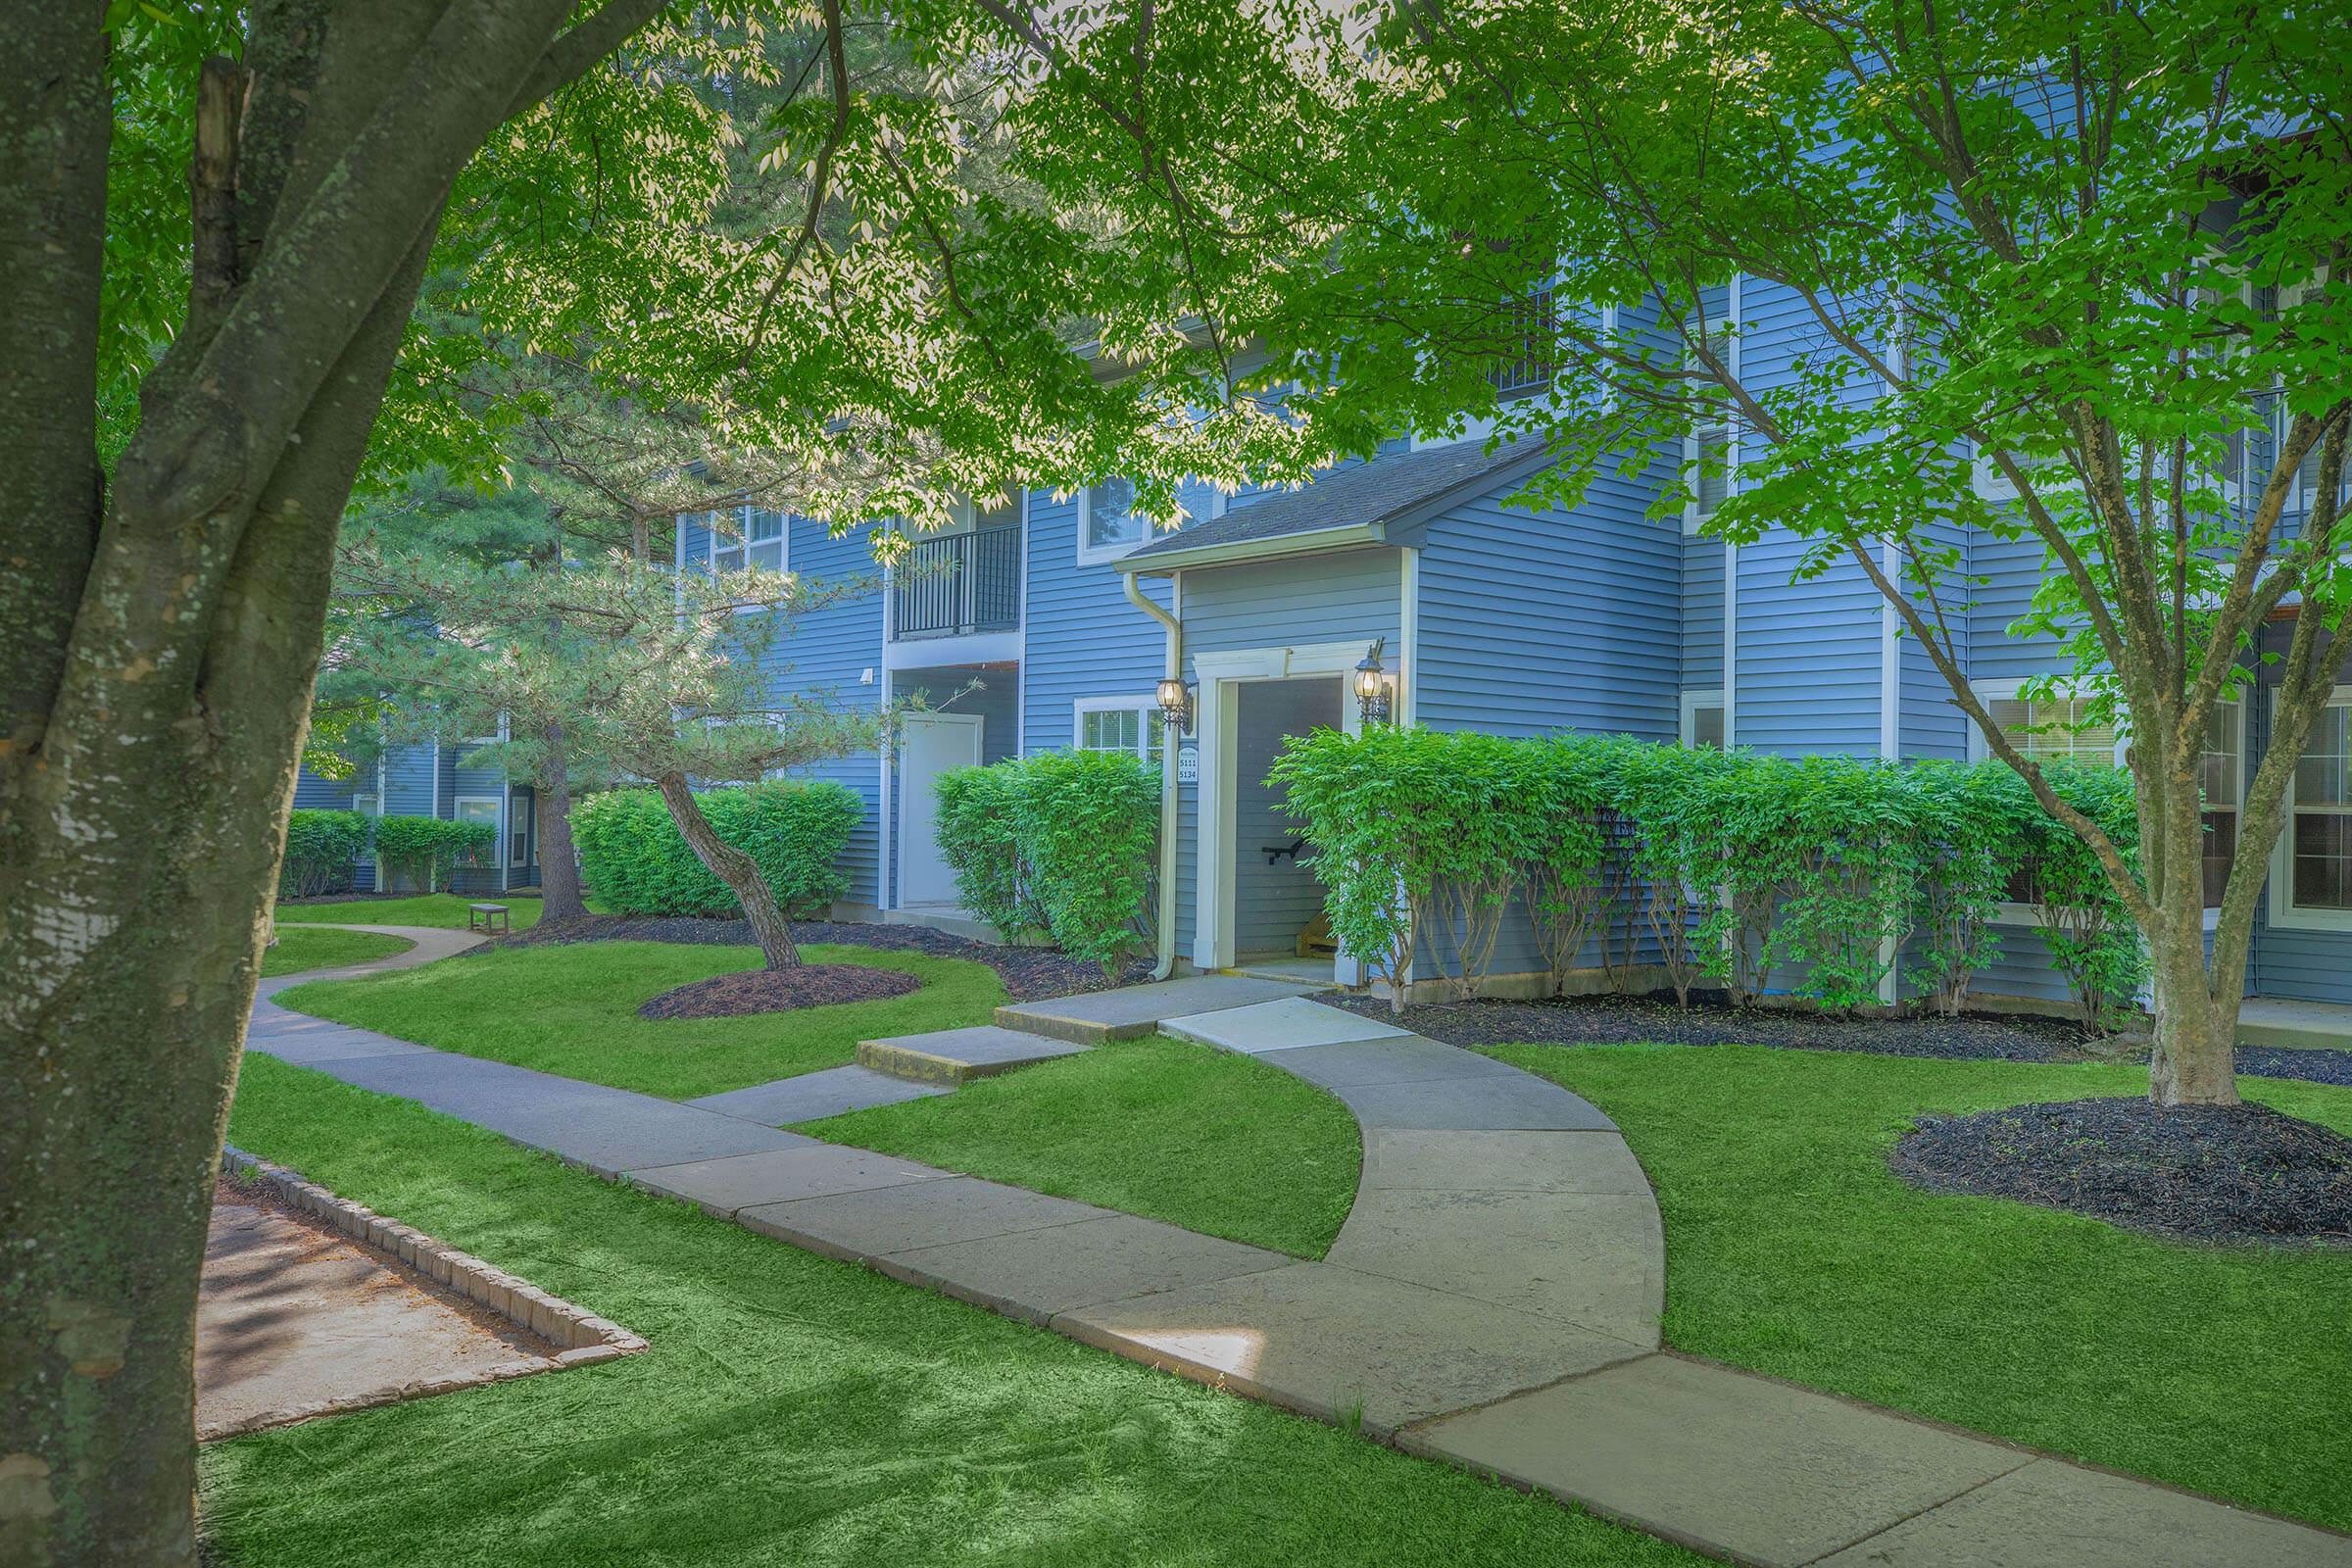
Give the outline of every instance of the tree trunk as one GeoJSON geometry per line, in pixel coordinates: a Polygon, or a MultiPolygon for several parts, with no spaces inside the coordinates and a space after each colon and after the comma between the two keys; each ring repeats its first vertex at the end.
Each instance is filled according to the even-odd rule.
{"type": "MultiPolygon", "coordinates": [[[[2234,1071],[2234,1045],[2242,985],[2234,980],[2243,966],[2208,960],[2204,923],[2203,826],[2196,776],[2190,774],[2172,778],[2144,814],[2159,820],[2142,822],[2143,856],[2160,919],[2141,933],[2148,947],[2155,1018],[2155,1041],[2151,1058],[2149,1098],[2157,1106],[2238,1104],[2234,1071]]],[[[2227,959],[2217,932],[2215,959],[2227,959]]]]}
{"type": "Polygon", "coordinates": [[[735,894],[761,949],[767,969],[794,968],[801,963],[788,921],[751,856],[720,840],[700,808],[684,776],[674,772],[663,775],[657,784],[675,824],[700,860],[735,894]]]}
{"type": "Polygon", "coordinates": [[[563,727],[552,722],[544,728],[545,756],[535,789],[535,810],[543,902],[541,922],[582,918],[586,915],[578,865],[568,822],[570,804],[567,762],[563,727]]]}

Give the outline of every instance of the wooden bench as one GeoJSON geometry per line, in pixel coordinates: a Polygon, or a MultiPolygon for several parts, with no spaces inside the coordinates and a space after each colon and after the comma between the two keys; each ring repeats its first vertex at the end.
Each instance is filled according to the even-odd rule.
{"type": "Polygon", "coordinates": [[[473,903],[468,905],[468,931],[478,930],[488,934],[498,934],[511,932],[510,906],[494,903],[473,903]]]}

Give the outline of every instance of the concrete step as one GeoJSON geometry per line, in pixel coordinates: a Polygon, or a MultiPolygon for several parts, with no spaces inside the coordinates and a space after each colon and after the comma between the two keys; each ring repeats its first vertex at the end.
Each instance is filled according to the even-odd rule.
{"type": "Polygon", "coordinates": [[[1142,1037],[1155,1033],[1164,1020],[1298,996],[1329,986],[1222,974],[1207,974],[1032,1003],[998,1007],[995,1021],[1007,1028],[1084,1044],[1142,1037]]]}
{"type": "Polygon", "coordinates": [[[992,1025],[977,1026],[858,1042],[856,1063],[873,1071],[920,1083],[956,1085],[1087,1050],[1087,1046],[1046,1038],[1037,1034],[992,1025]]]}
{"type": "Polygon", "coordinates": [[[2352,1005],[2251,997],[2242,1002],[2236,1042],[2241,1045],[2293,1049],[2352,1049],[2352,1005]]]}

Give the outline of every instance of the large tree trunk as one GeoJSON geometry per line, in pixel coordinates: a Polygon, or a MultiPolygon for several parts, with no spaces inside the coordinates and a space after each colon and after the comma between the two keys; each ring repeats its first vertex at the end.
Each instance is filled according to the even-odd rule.
{"type": "Polygon", "coordinates": [[[186,321],[141,388],[139,421],[103,499],[93,444],[108,125],[103,0],[0,9],[0,148],[17,178],[0,182],[0,272],[17,337],[0,368],[0,404],[26,435],[0,515],[0,1035],[11,1108],[0,1120],[0,1560],[13,1565],[194,1563],[192,1358],[195,1304],[214,1178],[276,879],[323,625],[333,539],[416,293],[441,202],[464,161],[512,108],[564,79],[545,62],[571,1],[254,7],[244,62],[208,61],[198,95],[192,280],[186,321]]]}
{"type": "MultiPolygon", "coordinates": [[[[2228,927],[2216,931],[2209,959],[2205,925],[2204,824],[2198,775],[2192,768],[2167,767],[2165,758],[2175,750],[2154,744],[2134,747],[2132,761],[2139,804],[2142,867],[2158,917],[2141,928],[2148,952],[2155,1020],[2149,1098],[2158,1106],[2238,1104],[2234,1071],[2235,1033],[2241,999],[2245,937],[2238,937],[2234,956],[2228,927]]],[[[2268,857],[2269,843],[2240,845],[2238,853],[2268,857]]]]}
{"type": "Polygon", "coordinates": [[[801,962],[789,923],[751,856],[720,840],[701,810],[683,774],[672,772],[662,777],[657,783],[675,824],[700,860],[735,894],[761,949],[768,969],[796,968],[801,962]]]}
{"type": "Polygon", "coordinates": [[[582,895],[578,863],[568,823],[570,797],[564,737],[561,723],[550,723],[544,728],[545,755],[534,796],[541,871],[542,922],[584,917],[587,913],[582,895]]]}

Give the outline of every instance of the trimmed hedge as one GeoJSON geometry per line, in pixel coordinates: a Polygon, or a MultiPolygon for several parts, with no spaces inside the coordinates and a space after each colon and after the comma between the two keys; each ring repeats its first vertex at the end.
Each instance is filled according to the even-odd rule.
{"type": "Polygon", "coordinates": [[[297,808],[290,813],[286,846],[281,870],[279,897],[304,898],[350,890],[354,884],[355,863],[368,854],[372,840],[370,816],[350,810],[297,808]]]}
{"type": "Polygon", "coordinates": [[[1113,974],[1127,955],[1150,944],[1154,904],[1160,776],[1157,768],[1125,753],[1067,752],[1047,754],[945,772],[935,781],[939,805],[936,838],[966,908],[1010,941],[1046,939],[1073,956],[1094,959],[1113,974]]]}
{"type": "Polygon", "coordinates": [[[427,892],[446,890],[452,869],[493,862],[497,845],[497,829],[493,823],[416,815],[388,815],[374,819],[373,846],[391,880],[406,877],[427,892]]]}
{"type": "MultiPolygon", "coordinates": [[[[1506,912],[1524,907],[1556,987],[1590,947],[1618,989],[1630,987],[1638,948],[1685,1000],[1703,976],[1745,1004],[1763,994],[1768,976],[1793,976],[1800,993],[1839,1010],[1876,1003],[1895,950],[1918,1000],[1952,1013],[1964,1006],[1972,980],[2000,956],[1992,920],[2002,901],[2025,902],[2086,1028],[2107,1029],[2131,1009],[2146,970],[2140,943],[2088,849],[2036,804],[2023,780],[2002,763],[1899,765],[1838,758],[1786,758],[1573,735],[1528,740],[1381,726],[1354,738],[1327,730],[1290,740],[1272,771],[1314,848],[1335,934],[1384,977],[1406,976],[1433,946],[1455,960],[1452,988],[1467,997],[1487,974],[1506,912]]],[[[2061,797],[2098,821],[2129,854],[2136,838],[2130,776],[2121,770],[2055,765],[2044,770],[2061,797]]]]}
{"type": "MultiPolygon", "coordinates": [[[[849,890],[849,877],[836,863],[865,813],[857,794],[830,781],[779,781],[697,793],[698,802],[719,839],[751,855],[787,916],[803,918],[821,914],[849,890]]],[[[639,788],[604,792],[576,804],[569,819],[586,880],[604,903],[617,913],[725,917],[741,915],[740,903],[688,847],[657,791],[639,788]]]]}

